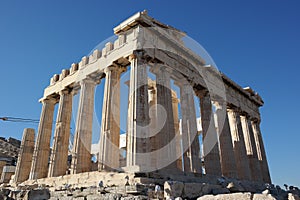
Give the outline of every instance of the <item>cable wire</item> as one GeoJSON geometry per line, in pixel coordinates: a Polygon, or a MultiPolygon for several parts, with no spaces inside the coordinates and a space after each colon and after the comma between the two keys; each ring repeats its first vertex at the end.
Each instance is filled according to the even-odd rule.
{"type": "Polygon", "coordinates": [[[12,122],[27,123],[39,123],[39,120],[35,119],[22,118],[14,117],[0,117],[0,120],[5,121],[12,122]]]}

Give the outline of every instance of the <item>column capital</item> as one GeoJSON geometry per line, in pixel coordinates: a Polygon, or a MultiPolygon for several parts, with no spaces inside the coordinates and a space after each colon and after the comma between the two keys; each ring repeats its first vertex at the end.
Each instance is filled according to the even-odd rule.
{"type": "Polygon", "coordinates": [[[106,74],[110,72],[115,71],[121,73],[127,69],[125,67],[121,67],[115,64],[114,64],[110,66],[109,66],[104,69],[104,73],[106,74]]]}
{"type": "Polygon", "coordinates": [[[50,97],[46,97],[46,98],[41,100],[41,101],[43,104],[47,103],[54,104],[58,101],[57,100],[55,97],[49,96],[50,97]]]}
{"type": "Polygon", "coordinates": [[[210,98],[209,91],[206,89],[201,89],[203,90],[198,90],[197,89],[196,94],[200,99],[203,98],[208,98],[206,97],[210,98]]]}
{"type": "Polygon", "coordinates": [[[66,88],[64,89],[60,91],[59,92],[60,97],[61,96],[65,94],[69,94],[73,93],[73,88],[66,88]]]}
{"type": "Polygon", "coordinates": [[[174,83],[176,85],[179,87],[185,89],[183,88],[191,87],[192,88],[191,84],[189,82],[185,80],[181,81],[179,80],[175,80],[174,83]]]}
{"type": "Polygon", "coordinates": [[[261,119],[259,118],[251,118],[251,121],[254,123],[260,124],[261,123],[261,119]]]}
{"type": "Polygon", "coordinates": [[[240,110],[240,116],[244,117],[248,120],[252,119],[252,118],[249,113],[246,112],[242,110],[240,110]]]}
{"type": "Polygon", "coordinates": [[[241,108],[233,106],[227,105],[227,110],[230,111],[237,113],[240,115],[242,115],[243,112],[242,112],[241,108]]]}
{"type": "Polygon", "coordinates": [[[99,84],[101,81],[101,79],[97,79],[90,77],[86,77],[86,78],[81,80],[80,83],[81,88],[83,86],[81,85],[90,84],[96,85],[99,84]]]}
{"type": "Polygon", "coordinates": [[[134,51],[133,53],[128,56],[130,57],[128,57],[130,62],[135,59],[140,58],[142,58],[144,53],[141,51],[134,51]]]}
{"type": "Polygon", "coordinates": [[[161,63],[153,63],[155,64],[151,64],[151,66],[150,71],[155,74],[158,74],[162,72],[166,72],[170,73],[170,70],[165,64],[161,63]]]}
{"type": "Polygon", "coordinates": [[[129,55],[128,60],[131,62],[138,57],[134,54],[130,54],[132,55],[129,55]]]}
{"type": "Polygon", "coordinates": [[[130,62],[131,62],[136,59],[145,59],[145,52],[143,50],[139,51],[135,50],[130,56],[129,54],[129,58],[128,56],[130,62]]]}

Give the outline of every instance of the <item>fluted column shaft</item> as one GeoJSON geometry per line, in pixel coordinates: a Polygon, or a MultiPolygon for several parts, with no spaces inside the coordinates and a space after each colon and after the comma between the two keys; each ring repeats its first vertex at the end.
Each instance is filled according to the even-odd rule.
{"type": "Polygon", "coordinates": [[[214,119],[214,113],[213,115],[211,100],[208,92],[203,91],[200,95],[201,120],[202,124],[203,140],[204,162],[206,174],[214,175],[218,175],[219,176],[222,174],[221,169],[219,150],[218,143],[218,137],[215,126],[214,119]]]}
{"type": "Polygon", "coordinates": [[[17,163],[15,175],[14,180],[15,183],[18,183],[26,181],[29,177],[31,164],[32,164],[32,158],[34,147],[34,143],[35,133],[34,129],[27,128],[25,129],[24,130],[21,145],[17,163]]]}
{"type": "Polygon", "coordinates": [[[55,99],[51,98],[42,101],[43,107],[42,105],[42,110],[38,129],[38,133],[32,159],[32,164],[29,179],[38,179],[47,177],[48,169],[48,163],[50,152],[50,143],[52,131],[53,118],[54,108],[56,101],[55,99]]]}
{"type": "Polygon", "coordinates": [[[170,74],[165,66],[158,64],[154,67],[154,71],[156,75],[156,83],[157,105],[163,106],[163,109],[157,109],[157,117],[158,123],[163,123],[163,120],[161,118],[164,114],[159,112],[166,112],[166,120],[161,129],[157,135],[160,138],[157,140],[159,149],[166,147],[166,149],[160,152],[158,161],[158,165],[164,161],[172,162],[170,163],[165,163],[167,169],[175,169],[177,168],[175,160],[176,160],[176,144],[173,140],[175,136],[174,118],[172,102],[172,92],[170,84],[170,74]]]}
{"type": "Polygon", "coordinates": [[[176,162],[177,167],[180,171],[184,171],[183,170],[182,163],[183,165],[182,156],[181,141],[181,137],[179,127],[180,129],[179,124],[178,107],[179,99],[177,97],[176,92],[172,91],[172,106],[173,110],[174,124],[175,131],[176,143],[176,156],[179,157],[176,162]]]}
{"type": "Polygon", "coordinates": [[[121,69],[116,66],[113,66],[106,68],[105,73],[106,75],[105,80],[105,84],[103,100],[102,117],[100,140],[99,166],[98,167],[99,170],[113,170],[119,168],[119,153],[120,131],[120,79],[121,69]]]}
{"type": "Polygon", "coordinates": [[[91,153],[92,131],[92,126],[94,106],[94,95],[96,83],[95,80],[88,78],[80,82],[81,87],[77,118],[76,125],[76,129],[74,139],[72,154],[71,173],[75,174],[78,173],[86,172],[90,171],[91,167],[91,153]]]}
{"type": "Polygon", "coordinates": [[[130,57],[131,66],[130,77],[130,82],[129,105],[128,114],[127,147],[127,166],[129,170],[137,171],[141,171],[146,170],[149,164],[147,160],[152,159],[147,157],[145,153],[150,150],[149,137],[148,127],[149,121],[149,115],[148,92],[148,78],[146,61],[145,61],[141,52],[135,52],[135,54],[130,57]]]}
{"type": "Polygon", "coordinates": [[[72,104],[73,96],[70,90],[67,89],[60,92],[59,108],[57,113],[56,126],[54,136],[52,151],[50,159],[50,163],[49,168],[48,177],[54,177],[58,176],[65,175],[68,168],[68,152],[70,132],[71,121],[72,111],[72,104]]]}
{"type": "Polygon", "coordinates": [[[258,157],[262,174],[263,182],[267,183],[271,183],[271,179],[268,164],[266,154],[263,141],[262,136],[260,129],[259,121],[257,120],[253,121],[251,121],[252,126],[256,144],[258,155],[258,157]]]}
{"type": "Polygon", "coordinates": [[[258,158],[255,141],[253,132],[250,119],[249,118],[245,116],[241,116],[241,119],[244,137],[246,148],[247,155],[249,160],[249,164],[251,172],[251,180],[256,181],[262,181],[262,178],[261,171],[259,163],[258,158]]]}
{"type": "MultiPolygon", "coordinates": [[[[152,79],[149,84],[149,89],[148,93],[149,95],[149,115],[151,122],[150,126],[149,128],[151,132],[154,132],[156,129],[157,123],[157,101],[156,88],[155,81],[152,82],[152,79]]],[[[158,136],[155,131],[155,134],[151,134],[150,140],[151,156],[151,166],[152,168],[156,168],[157,164],[158,156],[156,152],[159,152],[156,150],[159,150],[158,142],[159,138],[156,136],[158,136]]]]}
{"type": "Polygon", "coordinates": [[[228,177],[233,178],[237,178],[237,168],[234,153],[232,141],[227,112],[227,107],[226,102],[215,102],[216,108],[217,121],[219,138],[220,149],[221,167],[222,171],[222,175],[228,177]]]}
{"type": "Polygon", "coordinates": [[[228,109],[228,115],[231,134],[234,151],[235,161],[236,159],[238,178],[240,179],[247,180],[251,180],[251,173],[247,156],[244,137],[239,113],[236,110],[232,109],[228,109]]]}
{"type": "Polygon", "coordinates": [[[183,153],[184,171],[187,172],[202,173],[200,155],[200,146],[198,137],[196,115],[194,101],[194,95],[192,86],[188,83],[184,83],[180,85],[180,96],[182,120],[181,124],[182,132],[182,139],[183,153]]]}

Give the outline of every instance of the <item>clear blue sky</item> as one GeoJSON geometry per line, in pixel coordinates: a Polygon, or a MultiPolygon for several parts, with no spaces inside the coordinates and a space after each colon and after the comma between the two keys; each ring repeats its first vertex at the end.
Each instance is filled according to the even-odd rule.
{"type": "MultiPolygon", "coordinates": [[[[292,184],[300,186],[300,155],[299,106],[298,106],[300,95],[299,90],[300,54],[300,1],[292,1],[266,0],[262,1],[213,1],[143,0],[95,1],[56,0],[52,1],[29,0],[25,1],[3,0],[0,4],[0,65],[1,69],[0,102],[0,116],[9,116],[39,119],[41,106],[37,101],[43,95],[43,90],[49,83],[50,77],[55,73],[60,73],[63,68],[69,68],[72,62],[77,62],[100,42],[113,34],[112,28],[120,22],[138,11],[147,9],[150,15],[159,20],[186,32],[191,37],[200,43],[210,54],[220,70],[242,86],[250,86],[263,97],[265,104],[261,109],[262,121],[261,127],[265,143],[272,179],[275,184],[292,184]]],[[[21,138],[23,127],[38,127],[33,124],[20,124],[0,121],[0,136],[21,138]]]]}

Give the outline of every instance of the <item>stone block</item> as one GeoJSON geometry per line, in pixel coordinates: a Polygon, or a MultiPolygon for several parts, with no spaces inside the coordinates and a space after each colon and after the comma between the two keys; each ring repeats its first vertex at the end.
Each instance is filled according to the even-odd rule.
{"type": "Polygon", "coordinates": [[[53,83],[57,82],[58,80],[59,82],[59,75],[58,74],[54,74],[53,77],[53,83]]]}
{"type": "Polygon", "coordinates": [[[70,74],[70,71],[67,69],[63,69],[61,73],[59,81],[60,80],[62,80],[70,74]]]}
{"type": "Polygon", "coordinates": [[[254,193],[253,198],[252,200],[276,200],[276,198],[269,194],[255,194],[254,193]]]}
{"type": "Polygon", "coordinates": [[[203,195],[203,187],[206,186],[202,183],[185,183],[184,186],[183,194],[182,196],[183,198],[187,198],[191,199],[192,198],[196,198],[202,195],[203,195]]]}
{"type": "Polygon", "coordinates": [[[109,42],[108,43],[107,42],[105,46],[106,50],[107,53],[113,50],[114,48],[114,47],[113,43],[109,42]]]}
{"type": "Polygon", "coordinates": [[[36,190],[32,190],[28,191],[24,198],[24,200],[34,200],[49,199],[50,197],[50,193],[48,189],[40,189],[36,190]]]}
{"type": "Polygon", "coordinates": [[[226,188],[216,188],[212,189],[212,191],[213,195],[224,194],[228,194],[231,192],[226,188]]]}
{"type": "Polygon", "coordinates": [[[124,44],[125,44],[126,40],[126,35],[120,35],[118,36],[119,46],[120,46],[124,44]]]}
{"type": "Polygon", "coordinates": [[[174,198],[179,197],[181,196],[184,188],[184,184],[182,182],[174,181],[166,181],[164,184],[164,197],[167,198],[165,197],[170,197],[174,198]]]}
{"type": "Polygon", "coordinates": [[[71,66],[70,70],[70,74],[75,73],[78,69],[78,63],[73,63],[71,66]]]}
{"type": "Polygon", "coordinates": [[[226,194],[214,195],[216,196],[212,195],[208,195],[202,196],[196,199],[199,200],[252,200],[252,194],[250,193],[234,193],[232,194],[226,194]]]}
{"type": "Polygon", "coordinates": [[[229,191],[233,193],[236,192],[243,192],[245,191],[243,187],[237,182],[231,182],[229,183],[228,183],[227,187],[226,187],[229,191]]]}
{"type": "Polygon", "coordinates": [[[299,196],[295,194],[289,193],[288,196],[288,200],[300,200],[299,196]]]}
{"type": "Polygon", "coordinates": [[[207,184],[203,184],[202,192],[204,194],[202,195],[211,194],[213,193],[213,190],[220,189],[223,187],[219,185],[207,184]]]}
{"type": "Polygon", "coordinates": [[[86,56],[82,57],[82,58],[79,64],[79,69],[83,68],[84,66],[88,64],[88,58],[89,57],[86,56]]]}
{"type": "Polygon", "coordinates": [[[86,200],[97,200],[101,198],[101,196],[99,195],[94,194],[92,195],[88,195],[86,198],[86,200]]]}
{"type": "Polygon", "coordinates": [[[257,192],[256,188],[253,186],[251,182],[243,182],[240,184],[244,189],[245,191],[255,193],[257,192]]]}

